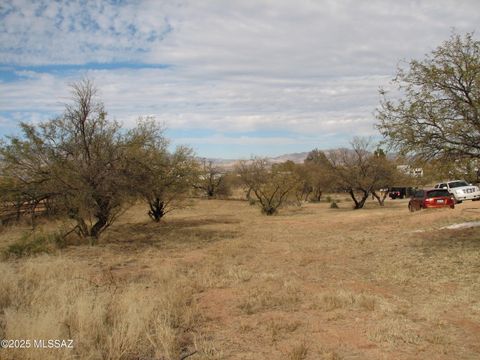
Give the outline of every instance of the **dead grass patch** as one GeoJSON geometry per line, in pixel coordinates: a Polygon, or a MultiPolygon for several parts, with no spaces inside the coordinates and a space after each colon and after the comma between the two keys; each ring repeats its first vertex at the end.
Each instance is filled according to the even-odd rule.
{"type": "Polygon", "coordinates": [[[274,289],[256,288],[249,291],[247,297],[237,307],[245,314],[250,315],[261,312],[274,310],[291,311],[297,310],[304,298],[303,293],[298,287],[285,282],[280,286],[274,289]]]}
{"type": "Polygon", "coordinates": [[[272,344],[289,337],[295,332],[295,331],[301,327],[302,323],[296,319],[291,321],[286,319],[281,318],[279,319],[272,319],[267,321],[266,328],[266,332],[270,335],[272,344]]]}
{"type": "Polygon", "coordinates": [[[224,259],[216,259],[215,261],[209,260],[202,263],[200,268],[198,268],[192,271],[192,276],[196,278],[197,283],[204,288],[222,288],[235,286],[249,281],[256,275],[244,265],[238,265],[230,263],[224,259]]]}
{"type": "Polygon", "coordinates": [[[100,243],[121,246],[122,248],[131,246],[136,248],[143,247],[155,247],[161,249],[168,249],[177,248],[181,246],[185,248],[200,248],[217,241],[228,239],[232,239],[240,235],[236,230],[204,228],[206,227],[185,226],[185,223],[175,222],[166,226],[157,223],[149,222],[150,223],[124,225],[113,228],[100,243]]]}
{"type": "Polygon", "coordinates": [[[309,350],[307,343],[303,341],[298,344],[294,345],[287,353],[286,355],[286,359],[291,360],[305,360],[307,357],[309,350]]]}
{"type": "MultiPolygon", "coordinates": [[[[0,298],[2,324],[1,337],[15,339],[75,339],[75,349],[62,352],[56,349],[42,350],[42,359],[56,359],[63,357],[78,356],[82,358],[125,359],[136,358],[153,358],[178,359],[180,354],[194,347],[190,334],[198,326],[199,316],[192,295],[192,283],[176,269],[155,271],[142,281],[134,283],[125,282],[105,274],[96,274],[89,269],[86,263],[73,261],[60,257],[43,256],[20,263],[0,263],[2,272],[0,298]]],[[[38,359],[38,349],[2,349],[2,359],[38,359]]]]}
{"type": "Polygon", "coordinates": [[[372,341],[389,345],[394,347],[409,344],[416,345],[420,344],[423,340],[419,334],[420,332],[417,325],[405,318],[389,318],[384,320],[368,333],[368,338],[372,341]]]}
{"type": "Polygon", "coordinates": [[[340,290],[332,292],[326,292],[316,296],[310,307],[312,309],[320,309],[324,311],[331,311],[339,309],[355,309],[369,311],[374,311],[379,305],[380,299],[378,296],[374,296],[363,293],[358,294],[356,293],[344,290],[340,290]]]}
{"type": "Polygon", "coordinates": [[[320,359],[323,360],[342,360],[342,356],[335,350],[334,349],[330,349],[327,347],[322,347],[319,352],[320,359]]]}

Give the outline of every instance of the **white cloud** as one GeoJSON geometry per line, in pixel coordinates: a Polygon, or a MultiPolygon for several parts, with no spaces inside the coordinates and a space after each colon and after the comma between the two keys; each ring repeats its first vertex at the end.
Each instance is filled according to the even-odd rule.
{"type": "Polygon", "coordinates": [[[284,71],[288,74],[309,76],[313,74],[356,73],[357,68],[379,68],[389,72],[390,64],[384,60],[396,60],[406,55],[420,55],[426,52],[425,46],[431,46],[447,36],[452,26],[462,31],[472,31],[478,25],[477,0],[454,1],[442,0],[375,1],[363,2],[349,0],[297,1],[284,0],[270,1],[175,1],[147,1],[123,2],[119,6],[105,1],[67,2],[16,0],[5,3],[1,16],[0,33],[3,62],[28,65],[35,64],[129,61],[143,61],[149,63],[170,63],[182,66],[196,65],[195,69],[220,74],[224,71],[245,73],[259,71],[263,74],[284,71]]]}
{"type": "MultiPolygon", "coordinates": [[[[87,71],[88,75],[96,80],[110,115],[130,126],[138,115],[153,114],[170,128],[182,130],[202,129],[216,133],[232,133],[281,131],[290,133],[294,142],[304,136],[323,135],[350,137],[357,134],[370,135],[375,134],[373,112],[378,103],[377,88],[388,84],[400,59],[420,58],[448,38],[453,27],[459,32],[474,31],[478,25],[477,0],[379,1],[362,2],[350,0],[299,1],[277,0],[196,1],[192,0],[123,2],[117,6],[105,1],[63,2],[15,0],[5,2],[0,12],[0,66],[18,68],[16,81],[0,81],[0,111],[6,113],[14,121],[20,118],[44,119],[46,113],[59,113],[68,97],[67,84],[86,74],[81,70],[59,71],[21,66],[65,64],[108,63],[169,64],[169,68],[117,68],[87,71]]],[[[272,141],[289,140],[272,136],[272,141]]],[[[212,137],[210,141],[224,141],[218,137],[212,137]]]]}
{"type": "Polygon", "coordinates": [[[238,136],[234,137],[221,134],[213,134],[212,136],[204,137],[185,137],[176,139],[176,143],[194,144],[192,145],[201,144],[230,145],[283,145],[302,144],[306,143],[310,144],[313,139],[308,139],[285,137],[266,137],[244,136],[238,136]]]}
{"type": "MultiPolygon", "coordinates": [[[[145,69],[141,70],[103,70],[91,71],[87,74],[96,81],[100,88],[100,95],[104,100],[110,115],[131,127],[138,116],[152,115],[172,129],[205,129],[213,131],[241,132],[282,130],[300,134],[350,133],[353,129],[370,135],[373,131],[373,112],[377,99],[377,88],[389,79],[381,76],[356,77],[302,80],[293,82],[288,79],[272,81],[258,77],[254,79],[215,81],[211,83],[191,83],[179,73],[169,69],[145,69]]],[[[5,96],[0,99],[0,108],[6,111],[49,111],[61,112],[63,103],[68,101],[67,83],[74,81],[75,77],[56,77],[52,75],[27,72],[25,80],[3,84],[5,96]]]]}

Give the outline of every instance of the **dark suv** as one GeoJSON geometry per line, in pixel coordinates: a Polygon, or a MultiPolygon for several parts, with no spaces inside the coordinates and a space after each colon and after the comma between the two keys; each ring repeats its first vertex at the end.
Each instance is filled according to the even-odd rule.
{"type": "Polygon", "coordinates": [[[389,190],[388,196],[393,200],[398,198],[401,199],[402,199],[411,195],[413,190],[411,187],[391,187],[389,190]]]}

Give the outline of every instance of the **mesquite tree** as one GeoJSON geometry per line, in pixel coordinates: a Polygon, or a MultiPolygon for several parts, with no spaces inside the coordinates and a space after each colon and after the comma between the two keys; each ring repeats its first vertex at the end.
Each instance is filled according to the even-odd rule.
{"type": "Polygon", "coordinates": [[[448,40],[434,50],[423,60],[412,60],[406,69],[400,68],[393,82],[400,94],[398,99],[392,98],[386,91],[381,90],[381,103],[377,113],[379,130],[391,145],[404,154],[411,154],[421,158],[442,158],[457,159],[461,158],[478,159],[480,155],[480,41],[475,40],[472,34],[461,35],[453,34],[448,40]]]}
{"type": "Polygon", "coordinates": [[[202,159],[199,165],[199,170],[198,174],[197,179],[193,185],[195,189],[202,191],[208,198],[212,198],[219,194],[220,190],[224,193],[227,192],[228,194],[228,189],[224,189],[222,186],[225,179],[225,175],[223,170],[219,167],[214,164],[212,160],[202,159]]]}
{"type": "Polygon", "coordinates": [[[335,182],[339,188],[343,189],[349,193],[354,203],[354,209],[362,209],[370,194],[377,198],[380,204],[383,205],[383,200],[377,195],[375,191],[382,187],[392,179],[395,167],[388,162],[387,158],[376,153],[371,150],[371,140],[363,138],[354,138],[351,149],[341,149],[330,152],[328,157],[332,171],[336,178],[335,182]]]}
{"type": "Polygon", "coordinates": [[[168,140],[164,137],[162,128],[157,124],[153,118],[140,119],[137,127],[130,132],[129,154],[132,166],[133,178],[136,183],[136,189],[147,202],[149,207],[148,214],[153,221],[158,222],[168,213],[184,205],[185,200],[197,175],[197,163],[194,158],[193,151],[186,147],[178,147],[172,154],[168,150],[168,140]]]}
{"type": "Polygon", "coordinates": [[[197,164],[195,160],[191,149],[184,147],[178,147],[174,153],[168,153],[151,163],[150,168],[152,172],[149,179],[150,187],[145,193],[149,206],[149,210],[148,214],[152,220],[158,222],[168,213],[183,206],[196,175],[197,169],[197,164]]]}
{"type": "Polygon", "coordinates": [[[250,189],[260,205],[263,213],[267,215],[272,215],[277,213],[279,208],[287,201],[289,195],[297,188],[300,181],[298,175],[294,172],[285,170],[278,166],[271,166],[266,159],[256,158],[248,162],[242,160],[237,167],[237,171],[245,185],[250,189]]]}
{"type": "Polygon", "coordinates": [[[311,201],[319,202],[324,192],[332,190],[334,185],[334,176],[326,154],[318,149],[311,150],[304,161],[304,164],[307,182],[311,189],[311,201]]]}
{"type": "Polygon", "coordinates": [[[103,103],[98,99],[96,88],[91,80],[84,80],[71,85],[72,94],[71,103],[67,104],[62,115],[52,120],[35,125],[21,123],[22,136],[7,138],[0,150],[4,166],[4,171],[23,187],[33,188],[44,193],[35,195],[39,198],[45,196],[53,198],[76,223],[75,230],[81,237],[90,239],[92,244],[96,242],[102,232],[112,224],[124,208],[124,204],[132,197],[130,177],[126,151],[128,140],[122,133],[119,124],[115,121],[108,119],[103,103]]]}

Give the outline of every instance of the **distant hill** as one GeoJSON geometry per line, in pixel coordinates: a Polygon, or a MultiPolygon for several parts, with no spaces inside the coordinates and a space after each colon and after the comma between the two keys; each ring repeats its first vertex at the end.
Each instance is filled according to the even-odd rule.
{"type": "MultiPolygon", "coordinates": [[[[292,161],[295,163],[303,163],[307,156],[309,152],[302,152],[298,153],[293,153],[285,154],[274,157],[266,157],[267,160],[272,163],[282,163],[286,161],[292,161]]],[[[235,166],[242,159],[234,159],[212,158],[206,158],[207,161],[212,161],[216,166],[229,170],[233,169],[235,166]]],[[[321,150],[328,156],[342,150],[339,148],[335,149],[321,150]]],[[[389,159],[393,159],[398,155],[395,153],[388,153],[387,156],[389,159]]],[[[354,151],[349,149],[348,151],[354,151]]],[[[202,157],[198,159],[203,159],[202,157]]]]}
{"type": "MultiPolygon", "coordinates": [[[[309,152],[303,152],[297,153],[286,154],[274,157],[266,157],[272,163],[281,163],[287,161],[292,161],[296,163],[302,163],[307,156],[309,152]]],[[[211,158],[206,158],[207,161],[212,161],[216,166],[227,169],[231,169],[234,168],[235,164],[239,162],[242,159],[233,159],[211,158]]]]}
{"type": "Polygon", "coordinates": [[[287,161],[292,161],[295,163],[303,163],[309,152],[302,152],[300,153],[296,153],[286,154],[271,158],[269,158],[270,161],[274,163],[279,163],[287,161]]]}

